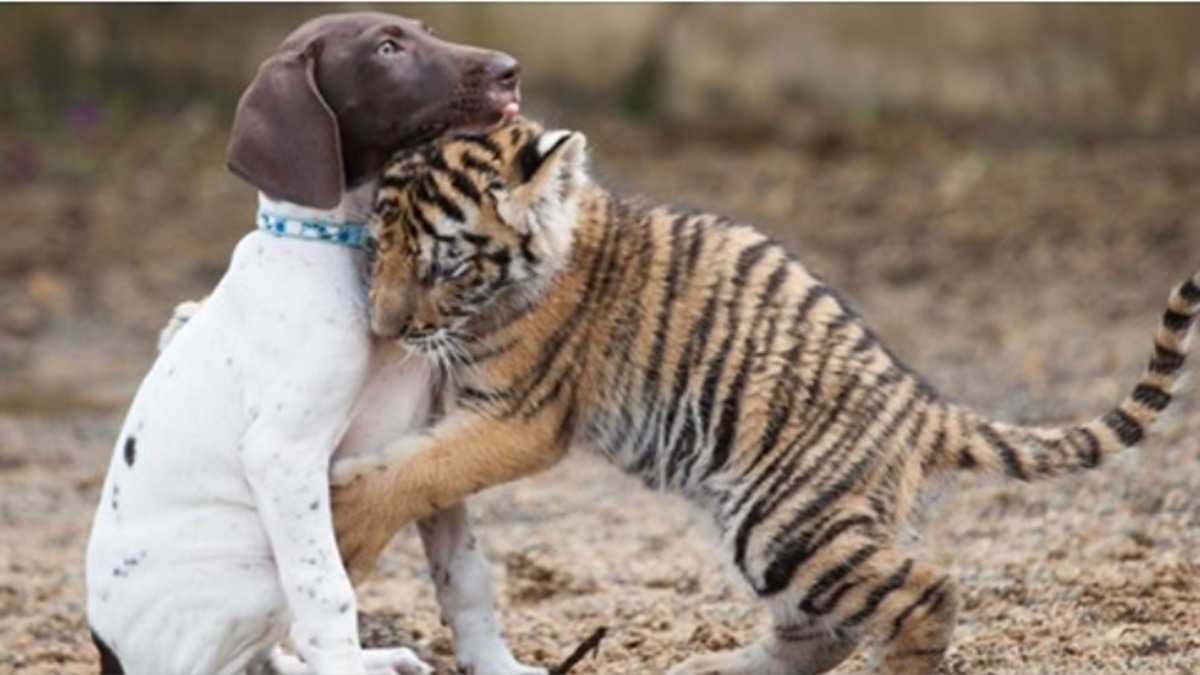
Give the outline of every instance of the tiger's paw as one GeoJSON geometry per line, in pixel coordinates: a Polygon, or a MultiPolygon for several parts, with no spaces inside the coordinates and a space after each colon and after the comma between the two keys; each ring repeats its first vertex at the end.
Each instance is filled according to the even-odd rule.
{"type": "Polygon", "coordinates": [[[203,301],[186,301],[176,305],[172,312],[167,324],[160,332],[157,345],[158,352],[162,353],[177,334],[199,310],[203,306],[203,301]]]}
{"type": "Polygon", "coordinates": [[[368,576],[381,553],[393,537],[409,520],[403,516],[401,501],[390,488],[385,465],[380,463],[377,458],[350,458],[335,464],[331,484],[334,528],[343,562],[353,581],[358,584],[368,576]]]}

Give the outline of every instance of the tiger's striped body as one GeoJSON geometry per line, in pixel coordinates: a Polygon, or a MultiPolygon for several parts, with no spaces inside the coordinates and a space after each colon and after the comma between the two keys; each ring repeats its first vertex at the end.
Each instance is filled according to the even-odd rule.
{"type": "Polygon", "coordinates": [[[583,137],[518,121],[488,136],[458,139],[396,160],[384,174],[374,234],[379,243],[371,296],[373,330],[441,360],[455,386],[458,409],[423,438],[405,441],[382,462],[369,460],[336,470],[339,533],[351,564],[369,562],[394,531],[409,520],[484,488],[548,467],[574,445],[593,449],[653,486],[682,493],[711,514],[738,569],[771,611],[775,629],[760,642],[739,651],[693,657],[674,672],[761,675],[825,672],[844,659],[864,637],[879,643],[882,673],[932,672],[949,643],[956,606],[954,583],[942,572],[899,551],[895,542],[928,479],[953,468],[994,469],[1024,481],[1089,468],[1138,441],[1168,402],[1200,305],[1200,273],[1176,289],[1155,339],[1155,357],[1132,395],[1111,412],[1089,423],[1061,428],[1028,428],[995,423],[948,402],[889,352],[841,298],[782,248],[755,229],[712,216],[626,202],[590,182],[583,173],[583,137]]]}

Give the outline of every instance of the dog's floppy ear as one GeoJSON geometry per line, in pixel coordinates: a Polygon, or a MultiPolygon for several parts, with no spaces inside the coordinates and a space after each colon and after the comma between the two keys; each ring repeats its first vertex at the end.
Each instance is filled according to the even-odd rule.
{"type": "Polygon", "coordinates": [[[265,61],[239,101],[227,151],[227,165],[233,172],[270,196],[305,206],[329,209],[337,205],[341,199],[344,183],[344,172],[339,133],[336,117],[323,98],[315,82],[316,44],[310,43],[304,50],[279,53],[265,61]]]}

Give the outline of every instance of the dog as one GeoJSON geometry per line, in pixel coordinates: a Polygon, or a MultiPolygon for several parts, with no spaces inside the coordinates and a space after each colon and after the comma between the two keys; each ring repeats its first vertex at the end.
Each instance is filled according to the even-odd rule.
{"type": "MultiPolygon", "coordinates": [[[[226,273],[206,301],[190,305],[135,395],[116,443],[89,539],[86,564],[88,621],[105,673],[206,674],[240,673],[265,663],[284,673],[427,673],[431,670],[408,649],[361,650],[353,585],[340,559],[331,523],[328,470],[334,457],[372,452],[404,433],[428,425],[434,374],[418,359],[370,337],[365,301],[366,252],[356,218],[368,204],[379,169],[392,153],[459,129],[488,128],[518,109],[518,63],[508,55],[438,40],[420,22],[375,12],[321,16],[297,28],[264,63],[238,103],[228,150],[229,168],[260,190],[258,228],[238,242],[226,273]],[[286,654],[278,645],[289,637],[296,654],[286,654]]],[[[444,620],[453,631],[459,668],[475,675],[545,675],[546,670],[518,664],[497,632],[487,565],[460,504],[419,524],[444,620]]]]}

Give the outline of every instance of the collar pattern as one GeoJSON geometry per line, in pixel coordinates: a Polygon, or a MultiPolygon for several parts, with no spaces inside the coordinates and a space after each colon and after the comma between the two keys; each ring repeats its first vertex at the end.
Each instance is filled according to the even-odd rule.
{"type": "Polygon", "coordinates": [[[257,214],[256,221],[258,228],[277,236],[295,238],[341,245],[353,248],[368,248],[369,238],[367,224],[359,222],[335,222],[312,218],[300,218],[275,214],[260,208],[257,214]]]}

